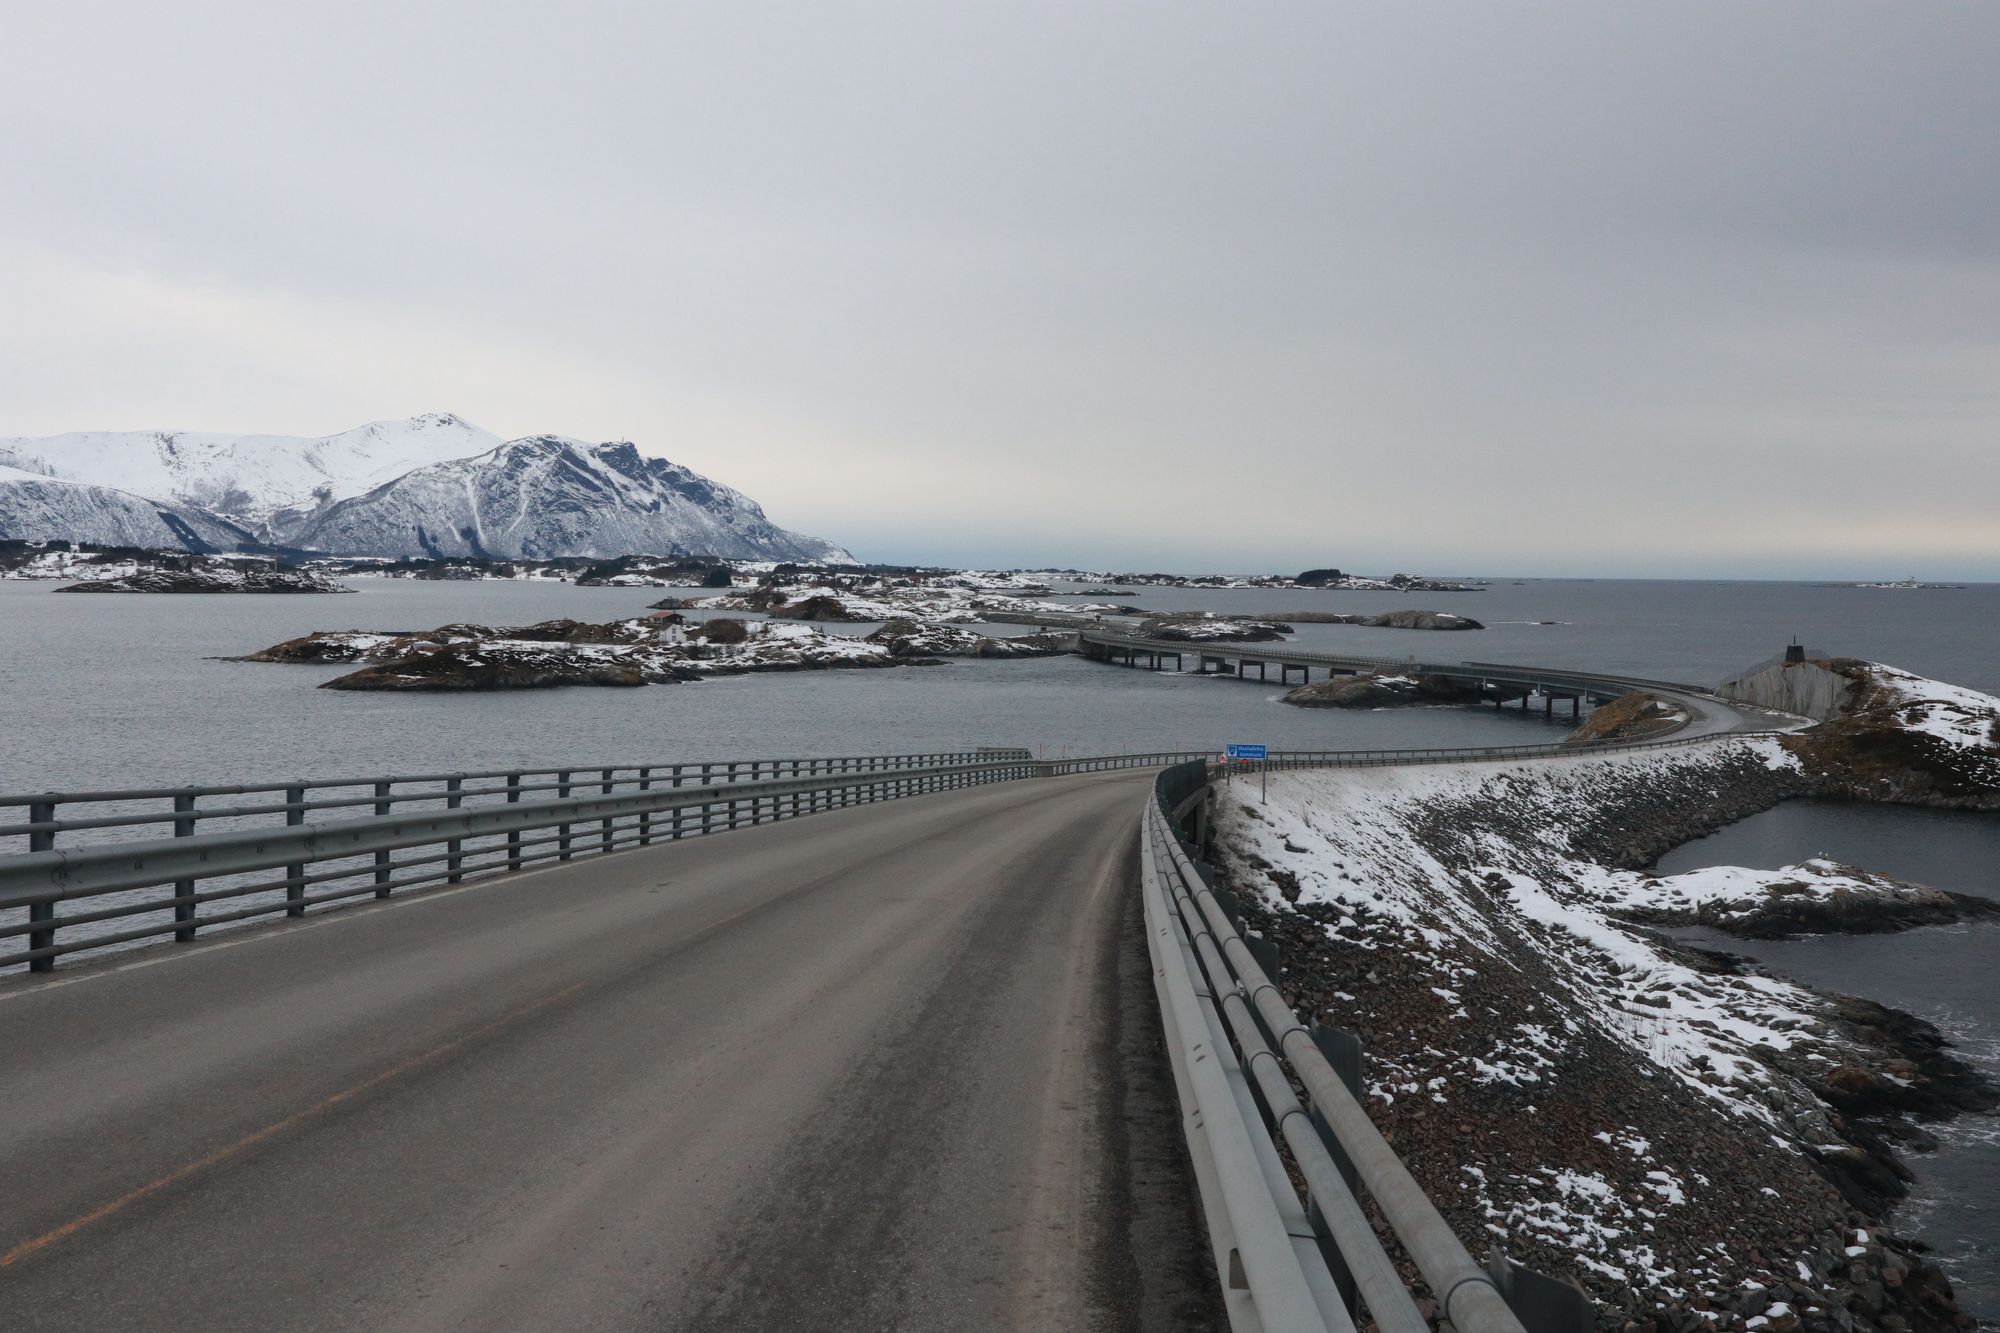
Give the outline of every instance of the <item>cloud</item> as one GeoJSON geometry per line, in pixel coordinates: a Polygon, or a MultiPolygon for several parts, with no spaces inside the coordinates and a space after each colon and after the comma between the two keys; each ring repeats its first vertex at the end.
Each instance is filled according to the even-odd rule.
{"type": "Polygon", "coordinates": [[[21,12],[0,47],[0,220],[1,434],[122,424],[322,432],[393,414],[451,409],[498,432],[628,437],[750,492],[781,522],[889,558],[1247,568],[1309,566],[1585,573],[1803,573],[1877,561],[1940,576],[2000,575],[1989,496],[2000,491],[2000,176],[2000,83],[1989,76],[2000,10],[1964,5],[1362,6],[745,4],[257,7],[196,1],[164,11],[76,4],[21,12]]]}

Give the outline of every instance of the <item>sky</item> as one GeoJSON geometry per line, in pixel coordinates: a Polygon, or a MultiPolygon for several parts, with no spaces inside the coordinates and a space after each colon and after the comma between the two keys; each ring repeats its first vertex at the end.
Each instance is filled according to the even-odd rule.
{"type": "Polygon", "coordinates": [[[983,3],[253,3],[0,3],[0,436],[151,427],[324,435],[369,421],[448,410],[499,434],[627,439],[746,491],[778,522],[884,561],[1134,569],[2000,579],[2000,5],[1959,3],[983,3]]]}

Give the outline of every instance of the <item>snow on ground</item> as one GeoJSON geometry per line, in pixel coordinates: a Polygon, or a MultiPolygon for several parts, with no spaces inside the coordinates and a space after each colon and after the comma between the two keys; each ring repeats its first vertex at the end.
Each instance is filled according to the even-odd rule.
{"type": "Polygon", "coordinates": [[[1685,923],[1698,921],[1723,927],[1756,919],[1778,902],[1861,900],[1928,902],[1940,897],[1935,891],[1818,857],[1775,870],[1728,866],[1705,867],[1664,878],[1579,863],[1575,882],[1578,892],[1591,900],[1596,910],[1643,919],[1685,923]]]}
{"type": "Polygon", "coordinates": [[[1992,749],[2000,746],[2000,698],[1951,684],[1925,678],[1879,663],[1868,663],[1868,668],[1899,725],[1966,749],[1992,749]]]}
{"type": "Polygon", "coordinates": [[[1616,912],[1693,894],[1719,892],[1728,880],[1687,876],[1685,885],[1603,868],[1571,849],[1571,812],[1607,770],[1618,769],[1626,782],[1645,773],[1698,766],[1722,752],[1751,755],[1773,768],[1796,763],[1771,740],[1745,739],[1686,749],[1490,764],[1320,770],[1274,775],[1268,804],[1249,814],[1234,793],[1223,806],[1229,846],[1296,875],[1299,905],[1324,904],[1339,910],[1329,934],[1364,947],[1436,955],[1439,984],[1450,986],[1466,965],[1495,965],[1523,935],[1568,957],[1576,980],[1575,995],[1605,1032],[1741,1114],[1770,1118],[1752,1094],[1759,1079],[1760,1052],[1790,1048],[1811,1019],[1813,999],[1802,990],[1758,977],[1721,977],[1700,973],[1664,953],[1641,929],[1616,919],[1616,912]],[[1454,868],[1409,834],[1412,818],[1474,802],[1496,802],[1534,833],[1527,847],[1488,832],[1476,834],[1466,863],[1454,868]]]}
{"type": "Polygon", "coordinates": [[[1733,738],[1658,750],[1486,764],[1311,770],[1271,775],[1266,803],[1247,781],[1223,785],[1217,809],[1217,852],[1228,881],[1312,939],[1310,962],[1297,961],[1298,937],[1287,937],[1287,985],[1301,995],[1302,1012],[1365,1037],[1370,1108],[1421,1138],[1391,1137],[1402,1153],[1438,1152],[1436,1168],[1455,1177],[1463,1211],[1498,1236],[1568,1255],[1574,1272],[1614,1288],[1636,1285],[1677,1299],[1732,1286],[1739,1256],[1688,1242],[1743,1206],[1744,1172],[1715,1165],[1715,1143],[1725,1140],[1791,1208],[1825,1193],[1809,1162],[1847,1149],[1812,1086],[1828,1072],[1861,1060],[1831,1001],[1781,979],[1731,972],[1676,949],[1629,917],[1752,907],[1779,883],[1822,896],[1890,890],[1888,882],[1819,860],[1774,873],[1730,868],[1660,878],[1601,866],[1585,852],[1592,810],[1631,810],[1600,799],[1608,792],[1697,801],[1732,782],[1784,776],[1798,761],[1769,738],[1733,738]],[[1707,1134],[1708,1138],[1661,1147],[1663,1137],[1707,1134]]]}

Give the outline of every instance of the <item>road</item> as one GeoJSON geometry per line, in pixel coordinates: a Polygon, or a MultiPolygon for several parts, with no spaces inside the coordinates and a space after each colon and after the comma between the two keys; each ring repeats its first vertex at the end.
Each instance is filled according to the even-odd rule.
{"type": "Polygon", "coordinates": [[[801,819],[124,955],[0,986],[0,1328],[30,1329],[1167,1329],[1207,1327],[1212,1299],[1134,897],[1136,824],[1150,772],[1124,772],[983,787],[801,819]]]}

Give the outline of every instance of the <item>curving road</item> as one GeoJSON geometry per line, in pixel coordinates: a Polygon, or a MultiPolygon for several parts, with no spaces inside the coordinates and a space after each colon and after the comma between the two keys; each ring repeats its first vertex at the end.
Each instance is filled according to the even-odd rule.
{"type": "Polygon", "coordinates": [[[1150,771],[989,786],[872,806],[386,902],[0,986],[0,1328],[31,1329],[1171,1329],[1209,1326],[1213,1299],[1131,886],[1138,815],[1150,771]]]}

